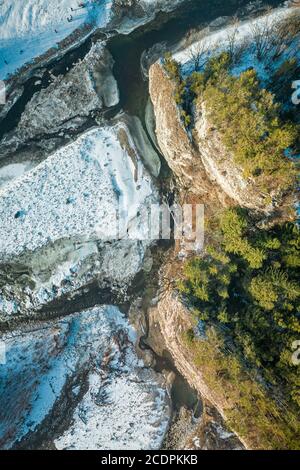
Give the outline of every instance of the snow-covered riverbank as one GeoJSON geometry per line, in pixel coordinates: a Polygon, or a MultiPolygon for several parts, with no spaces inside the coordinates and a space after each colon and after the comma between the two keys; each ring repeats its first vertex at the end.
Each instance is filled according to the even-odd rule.
{"type": "Polygon", "coordinates": [[[94,23],[96,27],[104,27],[110,19],[112,0],[102,0],[98,1],[90,0],[83,2],[75,0],[13,0],[15,1],[3,0],[0,7],[0,79],[4,79],[26,63],[46,52],[69,35],[76,29],[88,22],[94,23]]]}
{"type": "Polygon", "coordinates": [[[58,449],[155,449],[160,446],[168,424],[169,410],[169,402],[163,380],[150,369],[145,369],[143,362],[138,359],[134,347],[136,337],[135,333],[119,310],[111,306],[104,306],[73,315],[62,320],[40,324],[24,330],[18,330],[0,337],[6,346],[6,365],[0,366],[0,447],[7,449],[12,447],[27,436],[30,443],[30,433],[37,433],[36,441],[47,446],[54,443],[58,449]],[[43,421],[47,418],[47,427],[43,429],[43,421]]]}
{"type": "Polygon", "coordinates": [[[250,68],[254,68],[262,80],[269,79],[273,69],[278,68],[285,60],[296,56],[300,57],[299,41],[299,37],[292,41],[276,58],[276,53],[278,50],[278,41],[275,40],[281,20],[282,21],[300,14],[300,8],[290,8],[286,7],[278,8],[256,18],[242,21],[234,20],[227,18],[220,18],[220,24],[224,23],[223,27],[218,26],[218,21],[214,22],[211,27],[203,30],[199,35],[201,38],[195,41],[188,47],[174,54],[174,58],[181,64],[184,75],[190,75],[195,69],[195,61],[199,61],[200,68],[208,59],[208,58],[224,51],[232,51],[240,54],[238,66],[234,67],[232,72],[235,76],[250,68]],[[258,57],[256,41],[266,50],[265,55],[261,57],[258,57]],[[270,44],[269,48],[263,47],[267,40],[270,44]],[[272,41],[274,42],[273,48],[272,41]]]}
{"type": "Polygon", "coordinates": [[[119,122],[115,125],[95,128],[85,133],[73,143],[59,150],[34,169],[13,181],[0,191],[0,259],[2,263],[13,262],[28,266],[30,279],[5,286],[0,296],[0,313],[3,319],[7,314],[18,314],[48,302],[62,294],[77,289],[93,278],[112,285],[116,282],[119,287],[128,285],[142,266],[146,252],[151,243],[143,234],[143,217],[141,209],[149,204],[158,202],[158,193],[151,176],[143,164],[138,150],[125,124],[119,122]],[[117,216],[124,213],[123,222],[134,224],[136,238],[119,240],[119,225],[117,216]]]}
{"type": "Polygon", "coordinates": [[[185,0],[141,0],[134,3],[129,3],[125,1],[109,0],[87,0],[83,2],[76,0],[13,0],[3,0],[0,5],[0,80],[7,79],[9,75],[13,74],[25,64],[42,55],[52,48],[57,48],[58,44],[77,30],[89,24],[91,31],[100,28],[104,28],[114,19],[113,28],[126,33],[139,26],[151,20],[159,10],[168,11],[173,9],[185,0]]]}

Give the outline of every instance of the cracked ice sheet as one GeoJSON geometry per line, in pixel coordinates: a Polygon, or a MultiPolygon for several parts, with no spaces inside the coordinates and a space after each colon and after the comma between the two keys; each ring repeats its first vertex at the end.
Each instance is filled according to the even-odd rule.
{"type": "Polygon", "coordinates": [[[108,449],[112,448],[129,449],[154,449],[159,448],[167,428],[170,414],[168,397],[163,380],[150,369],[145,369],[143,363],[138,359],[135,351],[136,333],[118,309],[113,306],[101,306],[73,315],[64,319],[40,324],[34,327],[5,334],[1,338],[6,347],[6,364],[0,366],[0,448],[9,449],[29,433],[34,433],[54,406],[58,404],[61,396],[68,400],[67,406],[73,413],[73,424],[64,424],[65,415],[63,411],[54,415],[59,418],[59,428],[68,428],[57,437],[55,417],[48,422],[49,428],[41,428],[47,440],[52,440],[51,430],[56,436],[56,446],[60,449],[108,449]],[[83,383],[80,373],[88,371],[88,390],[82,398],[78,397],[83,383]],[[73,393],[66,394],[64,387],[69,384],[73,393]]]}
{"type": "MultiPolygon", "coordinates": [[[[157,201],[157,192],[152,183],[150,175],[141,162],[125,124],[117,124],[112,127],[95,128],[82,135],[74,142],[59,150],[35,168],[18,179],[13,181],[0,191],[0,261],[8,260],[28,251],[32,251],[64,238],[86,237],[87,240],[114,239],[116,232],[116,211],[119,207],[123,210],[129,212],[129,219],[135,215],[136,207],[144,207],[148,203],[157,201]],[[128,140],[131,156],[119,140],[120,132],[123,136],[125,131],[128,140]],[[131,154],[135,154],[135,162],[131,154]]],[[[136,224],[137,235],[144,230],[142,222],[136,224]]]]}
{"type": "MultiPolygon", "coordinates": [[[[135,373],[129,371],[115,377],[105,389],[107,403],[103,406],[99,405],[96,400],[101,386],[101,376],[93,372],[89,377],[89,390],[74,412],[72,426],[59,438],[55,440],[55,445],[58,450],[148,450],[160,448],[168,426],[168,408],[166,404],[166,392],[162,387],[155,388],[155,383],[143,380],[135,373]]],[[[134,367],[134,357],[130,360],[134,367]]]]}
{"type": "Polygon", "coordinates": [[[112,4],[112,0],[87,0],[83,3],[87,6],[84,8],[78,8],[79,1],[74,0],[2,0],[0,6],[0,79],[5,79],[9,74],[13,73],[24,64],[41,55],[71,34],[77,28],[87,23],[92,23],[99,27],[103,27],[110,21],[110,13],[112,4]],[[72,22],[67,21],[71,14],[73,18],[72,22]]]}

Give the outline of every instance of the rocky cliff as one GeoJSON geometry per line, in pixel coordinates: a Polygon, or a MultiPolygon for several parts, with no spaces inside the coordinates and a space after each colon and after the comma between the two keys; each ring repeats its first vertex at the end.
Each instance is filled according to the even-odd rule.
{"type": "MultiPolygon", "coordinates": [[[[191,356],[191,352],[187,347],[184,340],[184,334],[188,328],[193,327],[190,311],[182,302],[173,289],[164,284],[161,295],[157,304],[149,309],[148,313],[150,332],[149,343],[156,348],[159,343],[161,348],[165,347],[171,355],[178,371],[185,377],[191,387],[195,389],[199,393],[204,404],[213,407],[224,420],[222,424],[225,430],[226,422],[226,412],[231,409],[230,403],[226,400],[225,395],[221,396],[207,384],[199,368],[194,362],[191,356]],[[160,338],[158,342],[156,338],[160,338]]],[[[251,448],[250,444],[244,440],[239,436],[229,433],[230,436],[234,443],[234,447],[228,446],[227,448],[251,448]]],[[[165,280],[171,275],[170,271],[174,268],[174,262],[162,269],[161,275],[165,280]]],[[[163,355],[163,350],[156,350],[159,354],[163,355]]],[[[220,439],[217,448],[220,448],[220,439]]]]}
{"type": "Polygon", "coordinates": [[[206,213],[214,212],[222,207],[226,207],[234,203],[220,187],[214,183],[214,179],[208,176],[199,151],[190,138],[182,124],[180,119],[179,112],[174,99],[175,85],[166,75],[159,63],[155,63],[150,69],[149,78],[150,96],[153,104],[156,123],[156,134],[158,144],[169,166],[176,178],[182,202],[187,203],[198,203],[205,204],[205,209],[206,213]]]}
{"type": "Polygon", "coordinates": [[[217,183],[224,192],[240,205],[251,209],[260,210],[268,212],[272,211],[273,206],[266,203],[266,198],[271,195],[261,193],[258,189],[253,179],[249,178],[244,178],[242,169],[235,164],[232,154],[224,148],[219,132],[209,121],[205,104],[202,102],[197,106],[195,124],[195,139],[199,154],[206,171],[209,178],[217,183]]]}
{"type": "Polygon", "coordinates": [[[272,212],[276,204],[275,198],[271,205],[266,202],[268,194],[262,194],[257,188],[253,180],[244,178],[241,169],[237,167],[233,160],[233,156],[225,149],[218,131],[212,126],[207,118],[205,103],[199,104],[195,113],[195,129],[191,137],[182,124],[177,106],[174,97],[176,85],[168,77],[160,64],[156,63],[151,67],[149,76],[150,80],[150,95],[153,103],[156,120],[156,133],[159,146],[171,169],[177,178],[180,189],[197,194],[203,201],[208,209],[213,206],[215,211],[220,205],[237,204],[249,208],[259,210],[267,214],[272,212]]]}
{"type": "MultiPolygon", "coordinates": [[[[264,198],[256,189],[253,183],[244,179],[241,170],[234,164],[232,156],[226,151],[216,130],[209,123],[206,117],[204,104],[197,109],[195,119],[195,129],[192,137],[186,130],[181,122],[179,111],[174,99],[175,85],[167,76],[160,64],[156,63],[150,69],[150,94],[154,108],[157,141],[164,156],[177,181],[179,197],[182,203],[195,202],[204,204],[207,217],[225,207],[238,204],[246,207],[260,209],[264,212],[268,211],[264,202],[264,198]]],[[[184,305],[174,290],[174,279],[180,271],[182,264],[178,259],[176,249],[169,260],[165,262],[160,274],[161,284],[161,294],[157,304],[148,311],[151,336],[150,341],[155,350],[156,337],[161,338],[160,342],[171,355],[179,371],[187,380],[192,387],[196,389],[204,400],[213,405],[226,422],[226,416],[232,405],[227,401],[226,396],[218,393],[210,387],[202,375],[184,341],[184,333],[192,326],[192,318],[188,307],[184,305]]],[[[247,442],[239,437],[240,443],[246,448],[252,448],[252,442],[247,442]]]]}

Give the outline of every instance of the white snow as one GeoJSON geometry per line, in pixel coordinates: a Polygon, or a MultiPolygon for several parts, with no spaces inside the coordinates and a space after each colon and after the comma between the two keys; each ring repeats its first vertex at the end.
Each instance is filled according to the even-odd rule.
{"type": "Polygon", "coordinates": [[[0,260],[6,260],[21,254],[26,250],[33,251],[59,239],[84,237],[104,240],[116,238],[116,210],[120,207],[121,211],[129,211],[129,219],[136,215],[136,207],[143,206],[156,193],[150,175],[143,166],[126,127],[123,123],[110,127],[101,127],[92,129],[81,136],[74,142],[56,152],[45,161],[29,172],[10,183],[0,191],[0,260]],[[126,134],[131,150],[135,156],[135,162],[119,139],[120,132],[126,134]]]}
{"type": "Polygon", "coordinates": [[[10,164],[6,165],[1,168],[0,169],[0,188],[2,187],[10,181],[21,176],[33,166],[31,162],[29,161],[27,162],[10,164]]]}
{"type": "MultiPolygon", "coordinates": [[[[194,70],[194,65],[192,59],[192,55],[203,48],[206,53],[207,58],[228,49],[229,43],[229,39],[236,28],[235,24],[207,34],[199,41],[194,42],[192,45],[174,54],[174,59],[183,65],[183,74],[188,75],[194,70]]],[[[278,22],[294,12],[299,12],[300,8],[293,9],[284,7],[272,10],[271,12],[258,18],[239,23],[236,32],[235,40],[236,44],[240,44],[247,43],[251,37],[253,26],[256,25],[261,27],[265,24],[270,24],[278,22]]],[[[245,48],[245,53],[241,59],[240,64],[232,70],[233,74],[238,75],[252,66],[257,71],[260,78],[264,80],[270,76],[270,62],[264,64],[264,60],[258,61],[252,44],[245,48]]],[[[284,55],[281,60],[282,62],[287,58],[284,55]]],[[[206,59],[203,56],[203,61],[206,59]]],[[[281,65],[277,63],[276,66],[281,65]]]]}
{"type": "MultiPolygon", "coordinates": [[[[76,409],[73,417],[74,421],[71,427],[59,438],[55,442],[57,448],[63,450],[92,450],[96,449],[107,450],[121,450],[158,449],[163,439],[168,422],[168,416],[166,404],[166,391],[160,387],[153,391],[154,382],[146,383],[132,372],[125,371],[122,375],[117,376],[104,387],[107,399],[105,406],[99,406],[96,401],[103,380],[98,373],[92,373],[89,378],[90,388],[76,409]],[[162,410],[167,414],[163,416],[162,410]]],[[[136,358],[132,357],[130,366],[135,367],[136,358]]]]}
{"type": "MultiPolygon", "coordinates": [[[[20,330],[6,334],[1,337],[6,350],[6,364],[0,366],[0,448],[5,449],[10,448],[30,432],[35,431],[61,397],[68,400],[68,410],[74,410],[73,423],[55,442],[58,449],[102,449],[117,448],[122,449],[159,448],[168,424],[169,412],[167,393],[160,377],[150,370],[143,367],[143,363],[137,358],[134,346],[136,334],[119,310],[111,305],[94,308],[58,321],[45,323],[29,328],[25,331],[20,330]],[[87,369],[88,390],[80,399],[80,393],[84,383],[81,373],[87,369]],[[64,387],[73,382],[73,397],[67,398],[64,387]]],[[[60,413],[60,422],[64,422],[64,413],[60,413]]],[[[49,427],[49,439],[51,439],[50,430],[55,423],[49,427]]]]}
{"type": "MultiPolygon", "coordinates": [[[[87,24],[91,25],[93,29],[105,27],[112,18],[112,12],[113,0],[6,0],[2,0],[0,4],[0,80],[6,79],[10,74],[14,74],[21,67],[46,52],[67,37],[77,29],[87,24]],[[85,4],[84,8],[80,8],[80,4],[85,4]],[[72,21],[67,21],[72,17],[72,21]]],[[[158,10],[169,11],[174,9],[185,0],[139,0],[145,14],[137,17],[122,18],[120,26],[115,29],[127,34],[140,25],[152,20],[158,10]]],[[[127,7],[123,7],[125,13],[127,7]]]]}
{"type": "Polygon", "coordinates": [[[0,79],[3,79],[34,58],[44,53],[68,36],[75,30],[86,23],[91,23],[98,27],[106,26],[110,18],[112,0],[86,0],[82,2],[75,0],[2,0],[0,4],[0,79]],[[80,3],[85,4],[84,8],[79,7],[80,3]],[[72,22],[67,20],[72,14],[72,22]]]}

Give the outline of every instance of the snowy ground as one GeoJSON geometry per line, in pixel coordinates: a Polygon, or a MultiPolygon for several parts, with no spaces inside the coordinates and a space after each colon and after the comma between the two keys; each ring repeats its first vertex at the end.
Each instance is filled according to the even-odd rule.
{"type": "Polygon", "coordinates": [[[29,170],[33,165],[29,160],[28,162],[9,164],[0,169],[0,189],[10,181],[19,177],[29,170]]]}
{"type": "Polygon", "coordinates": [[[82,237],[101,239],[116,238],[116,210],[119,208],[134,215],[136,206],[142,205],[153,193],[151,177],[144,167],[135,149],[125,125],[119,123],[114,127],[95,128],[84,134],[73,143],[59,150],[34,169],[6,186],[0,193],[0,260],[4,261],[21,254],[26,250],[34,251],[38,248],[60,239],[82,237]],[[122,139],[127,138],[129,145],[127,149],[122,139]]]}
{"type": "MultiPolygon", "coordinates": [[[[257,59],[255,49],[251,40],[253,32],[253,27],[256,25],[260,31],[267,30],[271,24],[282,20],[289,15],[295,14],[300,12],[300,8],[293,9],[285,7],[276,9],[271,12],[256,19],[242,22],[237,25],[228,26],[217,31],[213,31],[204,35],[204,37],[187,48],[174,54],[174,58],[183,65],[183,74],[188,75],[194,71],[194,60],[191,58],[201,51],[205,52],[200,61],[204,63],[206,58],[217,54],[229,48],[229,43],[235,34],[235,44],[245,45],[245,51],[239,62],[239,65],[232,70],[232,73],[238,75],[249,68],[252,67],[256,69],[260,78],[263,80],[269,78],[271,73],[272,65],[281,66],[278,62],[282,62],[289,57],[290,50],[287,50],[277,62],[272,64],[270,57],[263,57],[261,61],[257,59]]],[[[299,37],[296,43],[292,45],[292,58],[297,50],[300,58],[299,37]]]]}
{"type": "MultiPolygon", "coordinates": [[[[20,67],[51,49],[77,29],[87,24],[91,24],[93,28],[103,28],[109,23],[113,15],[112,9],[114,0],[14,0],[2,0],[0,4],[0,80],[4,80],[11,74],[15,73],[20,67]]],[[[123,7],[125,15],[120,24],[113,28],[126,33],[152,19],[158,10],[170,11],[186,0],[140,0],[139,4],[145,14],[141,15],[141,9],[138,16],[126,17],[126,11],[127,7],[123,7]]]]}
{"type": "MultiPolygon", "coordinates": [[[[158,202],[158,193],[151,176],[144,166],[127,127],[123,122],[114,125],[95,128],[85,133],[74,142],[58,151],[32,170],[7,184],[0,192],[0,262],[14,262],[27,267],[28,274],[20,284],[13,272],[0,292],[0,316],[34,313],[36,308],[62,295],[79,289],[94,279],[124,288],[142,268],[146,252],[152,242],[148,238],[144,207],[158,202]],[[126,230],[128,222],[130,239],[126,230]]],[[[14,171],[23,169],[13,167],[14,171]]]]}
{"type": "Polygon", "coordinates": [[[112,0],[86,0],[82,2],[75,0],[3,0],[0,5],[0,79],[5,79],[7,75],[13,73],[25,63],[42,54],[72,33],[76,29],[86,23],[91,22],[100,27],[104,26],[109,22],[112,0]],[[79,4],[85,4],[84,8],[80,7],[79,4]],[[67,20],[72,17],[72,22],[67,20]]]}
{"type": "Polygon", "coordinates": [[[19,330],[0,337],[6,347],[6,364],[0,366],[0,448],[6,449],[11,447],[32,431],[37,431],[43,441],[51,442],[55,435],[55,446],[60,449],[155,449],[159,448],[168,424],[169,416],[168,397],[161,378],[149,369],[145,369],[142,362],[137,358],[134,347],[135,333],[117,308],[110,306],[105,306],[79,313],[55,322],[44,323],[23,331],[19,330]],[[38,427],[56,405],[56,415],[50,419],[46,429],[38,427]],[[57,434],[55,425],[66,430],[57,434]],[[71,412],[71,424],[64,419],[71,412]],[[87,373],[86,379],[82,379],[82,373],[87,373]]]}

